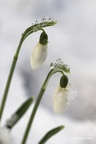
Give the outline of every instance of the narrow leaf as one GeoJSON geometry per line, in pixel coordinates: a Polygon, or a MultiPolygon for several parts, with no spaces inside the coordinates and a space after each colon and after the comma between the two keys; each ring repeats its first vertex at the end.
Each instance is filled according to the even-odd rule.
{"type": "Polygon", "coordinates": [[[45,135],[38,144],[45,144],[46,141],[51,137],[60,131],[64,128],[64,126],[61,126],[57,127],[51,130],[45,134],[45,135]]]}
{"type": "Polygon", "coordinates": [[[32,104],[33,100],[32,96],[31,98],[30,98],[23,103],[16,111],[7,121],[6,123],[6,127],[10,129],[16,124],[25,113],[28,109],[31,104],[32,104]]]}

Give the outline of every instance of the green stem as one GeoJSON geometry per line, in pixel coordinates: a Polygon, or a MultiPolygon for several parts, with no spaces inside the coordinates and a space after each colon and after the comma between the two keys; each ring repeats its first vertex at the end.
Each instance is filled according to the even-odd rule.
{"type": "MultiPolygon", "coordinates": [[[[4,108],[7,98],[8,93],[10,86],[13,75],[15,68],[18,58],[21,47],[23,42],[27,37],[29,34],[27,29],[22,35],[22,36],[20,40],[20,42],[18,46],[15,54],[13,59],[11,67],[7,81],[4,92],[3,97],[1,104],[0,111],[0,120],[1,120],[4,108]]],[[[32,32],[31,30],[30,35],[32,32]]]]}
{"type": "Polygon", "coordinates": [[[21,39],[20,42],[15,55],[14,55],[11,67],[8,78],[4,92],[3,97],[1,104],[0,111],[0,120],[1,120],[4,108],[6,102],[7,96],[11,82],[14,71],[17,61],[20,49],[23,41],[21,37],[21,39]]]}
{"type": "Polygon", "coordinates": [[[63,71],[61,69],[57,69],[57,70],[52,69],[48,74],[42,86],[37,99],[32,112],[27,126],[23,137],[22,142],[21,144],[25,144],[27,140],[27,138],[29,134],[29,132],[31,128],[35,115],[41,100],[45,91],[48,84],[50,78],[53,74],[57,72],[61,72],[63,75],[63,71]]]}

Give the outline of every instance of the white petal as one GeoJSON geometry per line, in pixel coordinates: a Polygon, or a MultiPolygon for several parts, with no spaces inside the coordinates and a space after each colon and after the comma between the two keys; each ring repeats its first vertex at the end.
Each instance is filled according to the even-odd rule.
{"type": "Polygon", "coordinates": [[[53,107],[55,112],[58,113],[63,113],[65,110],[66,112],[66,110],[68,106],[68,93],[69,93],[68,89],[64,88],[61,88],[60,86],[58,86],[54,93],[53,98],[53,107]]]}
{"type": "Polygon", "coordinates": [[[43,64],[47,57],[47,45],[43,45],[39,43],[33,48],[32,56],[31,54],[30,61],[32,69],[37,69],[38,68],[43,64]]]}

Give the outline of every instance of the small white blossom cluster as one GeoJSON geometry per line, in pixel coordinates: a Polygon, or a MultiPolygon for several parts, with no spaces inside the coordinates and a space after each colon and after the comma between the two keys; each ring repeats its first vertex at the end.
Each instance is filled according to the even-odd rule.
{"type": "Polygon", "coordinates": [[[11,144],[11,141],[10,130],[5,127],[0,127],[0,144],[11,144]]]}

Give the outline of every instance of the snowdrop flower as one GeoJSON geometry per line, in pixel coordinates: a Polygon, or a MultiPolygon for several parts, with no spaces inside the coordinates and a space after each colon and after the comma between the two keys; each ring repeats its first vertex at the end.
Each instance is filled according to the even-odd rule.
{"type": "Polygon", "coordinates": [[[63,88],[59,85],[56,89],[53,96],[53,107],[55,112],[57,113],[61,113],[65,112],[68,106],[69,102],[68,98],[69,92],[70,90],[67,88],[63,88]]]}
{"type": "Polygon", "coordinates": [[[64,113],[62,112],[66,111],[67,108],[69,103],[68,101],[68,97],[70,90],[71,89],[67,86],[68,84],[68,79],[66,75],[63,75],[60,80],[60,84],[56,89],[53,96],[53,107],[55,112],[58,113],[64,113]]]}
{"type": "Polygon", "coordinates": [[[33,48],[33,51],[30,58],[30,61],[32,69],[35,69],[33,70],[37,69],[43,64],[47,57],[47,49],[48,37],[46,33],[44,32],[42,32],[40,36],[40,39],[36,46],[33,48]]]}
{"type": "Polygon", "coordinates": [[[10,134],[10,130],[5,127],[0,127],[0,144],[10,144],[11,142],[10,143],[11,138],[10,134]]]}

